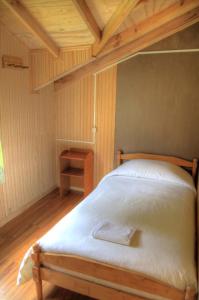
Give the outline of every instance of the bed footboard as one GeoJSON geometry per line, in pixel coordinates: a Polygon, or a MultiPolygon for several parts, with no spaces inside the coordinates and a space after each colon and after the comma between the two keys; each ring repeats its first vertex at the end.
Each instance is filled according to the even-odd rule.
{"type": "Polygon", "coordinates": [[[33,274],[33,278],[36,284],[37,298],[39,300],[43,300],[42,287],[42,279],[56,285],[96,299],[103,299],[108,300],[112,299],[119,300],[146,300],[146,298],[134,295],[124,291],[121,291],[115,288],[105,286],[101,284],[95,283],[87,279],[83,279],[73,274],[80,273],[85,276],[94,277],[101,281],[105,281],[138,291],[147,293],[152,295],[156,295],[173,300],[192,300],[196,299],[196,291],[189,287],[184,291],[179,290],[162,282],[141,274],[134,272],[127,271],[127,270],[80,257],[68,255],[63,255],[48,253],[42,253],[39,246],[35,245],[33,248],[33,253],[32,257],[34,261],[33,274]],[[55,271],[44,266],[47,265],[51,265],[60,268],[65,269],[67,273],[55,271]]]}

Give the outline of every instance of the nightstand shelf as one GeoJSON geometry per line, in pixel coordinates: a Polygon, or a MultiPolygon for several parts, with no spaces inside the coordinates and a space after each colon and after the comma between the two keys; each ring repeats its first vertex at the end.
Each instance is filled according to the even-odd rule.
{"type": "Polygon", "coordinates": [[[60,158],[60,196],[63,197],[66,193],[70,191],[71,187],[72,178],[81,180],[83,184],[84,192],[84,196],[86,196],[92,191],[93,187],[93,152],[94,151],[81,149],[72,148],[69,150],[65,150],[61,153],[60,158]]]}
{"type": "Polygon", "coordinates": [[[84,170],[79,168],[74,168],[70,167],[66,169],[61,173],[61,176],[68,176],[83,177],[84,175],[84,170]]]}
{"type": "Polygon", "coordinates": [[[84,161],[87,157],[88,153],[86,152],[82,152],[71,150],[73,151],[69,150],[64,150],[61,155],[62,159],[75,160],[84,161]]]}

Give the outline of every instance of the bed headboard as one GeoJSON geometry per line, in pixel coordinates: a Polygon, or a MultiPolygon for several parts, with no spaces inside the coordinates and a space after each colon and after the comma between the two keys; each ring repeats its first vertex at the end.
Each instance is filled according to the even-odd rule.
{"type": "Polygon", "coordinates": [[[118,150],[117,153],[117,164],[118,166],[122,164],[124,160],[140,159],[144,159],[157,160],[169,162],[176,165],[187,169],[191,169],[192,176],[195,182],[196,177],[198,161],[198,159],[194,159],[191,161],[187,160],[172,156],[157,155],[144,153],[127,153],[125,154],[121,151],[123,150],[118,150]]]}

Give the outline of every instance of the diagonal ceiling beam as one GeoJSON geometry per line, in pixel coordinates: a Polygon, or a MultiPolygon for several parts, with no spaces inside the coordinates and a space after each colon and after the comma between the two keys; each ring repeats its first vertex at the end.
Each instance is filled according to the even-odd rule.
{"type": "Polygon", "coordinates": [[[94,37],[96,41],[99,41],[101,38],[101,31],[98,25],[85,0],[73,0],[73,2],[76,8],[84,21],[88,27],[90,31],[94,37]]]}
{"type": "Polygon", "coordinates": [[[141,0],[123,0],[110,19],[104,29],[102,33],[102,38],[100,41],[93,45],[93,56],[97,56],[107,42],[111,37],[117,30],[124,21],[129,14],[132,10],[134,8],[135,8],[140,1],[141,0]]]}
{"type": "Polygon", "coordinates": [[[138,38],[137,34],[133,39],[133,33],[130,41],[129,34],[129,29],[125,30],[122,34],[124,39],[119,43],[119,47],[116,47],[116,44],[111,48],[109,52],[100,57],[92,58],[87,64],[79,66],[79,70],[76,65],[76,69],[69,72],[59,80],[55,81],[57,87],[65,83],[69,83],[72,81],[77,80],[81,78],[90,73],[94,73],[98,71],[111,65],[116,64],[123,59],[128,57],[157,42],[192,25],[199,22],[199,4],[198,0],[188,0],[183,4],[183,8],[180,4],[179,6],[174,5],[164,10],[161,14],[155,15],[149,19],[141,23],[137,26],[137,30],[140,30],[138,38]],[[150,30],[148,31],[149,23],[150,25],[150,30]],[[167,14],[167,13],[169,13],[169,18],[167,14]]]}
{"type": "Polygon", "coordinates": [[[183,15],[198,7],[199,7],[199,0],[183,0],[185,1],[176,3],[169,7],[163,10],[151,17],[147,19],[136,25],[132,26],[128,28],[122,32],[115,35],[111,37],[104,47],[99,55],[100,56],[102,56],[112,51],[117,48],[121,47],[128,43],[137,39],[138,39],[144,35],[174,19],[183,15]]]}
{"type": "Polygon", "coordinates": [[[53,56],[57,58],[59,55],[59,49],[54,42],[47,34],[35,19],[23,5],[17,0],[2,0],[2,1],[6,7],[7,6],[10,10],[20,21],[22,23],[36,36],[49,51],[53,56]]]}

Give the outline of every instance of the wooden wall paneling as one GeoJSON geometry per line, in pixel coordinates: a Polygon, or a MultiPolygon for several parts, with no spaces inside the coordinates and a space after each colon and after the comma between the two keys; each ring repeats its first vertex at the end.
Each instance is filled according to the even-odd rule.
{"type": "MultiPolygon", "coordinates": [[[[59,156],[62,151],[69,148],[73,147],[87,149],[93,149],[93,135],[92,131],[94,114],[94,76],[90,74],[79,81],[77,81],[68,86],[66,86],[59,90],[55,91],[56,108],[56,166],[57,182],[59,186],[59,156]]],[[[82,183],[81,179],[77,178],[71,178],[71,185],[82,189],[82,183]]]]}
{"type": "MultiPolygon", "coordinates": [[[[44,89],[39,94],[31,95],[29,89],[29,70],[22,70],[2,69],[0,66],[0,100],[1,122],[1,138],[4,155],[5,175],[5,181],[1,189],[3,189],[3,216],[5,217],[0,219],[0,226],[25,208],[33,202],[39,199],[55,187],[55,111],[53,94],[54,90],[52,85],[44,89]]],[[[12,35],[8,33],[4,26],[0,25],[1,38],[0,43],[0,54],[14,55],[23,58],[24,63],[28,65],[29,59],[29,50],[12,35]]]]}
{"type": "MultiPolygon", "coordinates": [[[[4,194],[4,190],[3,188],[4,186],[2,182],[0,182],[0,220],[4,218],[5,218],[5,207],[4,194]]],[[[2,136],[1,131],[1,102],[0,104],[0,143],[1,141],[2,136]]],[[[1,34],[1,29],[0,31],[0,36],[1,34]]],[[[0,93],[0,97],[1,99],[1,95],[0,93]]],[[[1,239],[0,242],[1,244],[1,239]]],[[[1,36],[0,38],[1,40],[1,36]]]]}
{"type": "Polygon", "coordinates": [[[97,74],[96,83],[96,124],[97,130],[96,134],[95,155],[95,181],[96,183],[107,173],[112,170],[113,166],[114,156],[114,140],[115,118],[115,109],[116,89],[116,85],[117,67],[115,66],[101,73],[97,74]]]}
{"type": "MultiPolygon", "coordinates": [[[[74,147],[92,149],[95,151],[95,184],[113,167],[114,112],[115,108],[116,69],[115,67],[96,76],[96,99],[94,97],[94,78],[91,74],[79,81],[55,92],[55,102],[53,96],[53,87],[51,86],[40,91],[39,94],[30,95],[28,88],[28,70],[22,71],[1,70],[1,83],[4,87],[1,91],[1,112],[3,117],[1,127],[4,152],[6,180],[4,185],[0,187],[4,192],[4,199],[0,215],[5,215],[7,220],[41,196],[43,192],[55,186],[54,158],[55,152],[54,146],[55,136],[61,138],[56,143],[56,158],[64,148],[74,147]],[[98,129],[96,135],[96,146],[93,142],[93,135],[92,131],[94,114],[94,100],[96,100],[96,123],[98,129]],[[56,120],[56,133],[53,131],[55,118],[56,120]],[[70,116],[74,113],[74,119],[70,116]],[[8,83],[12,82],[12,86],[8,83]]],[[[1,27],[1,45],[3,45],[2,52],[11,55],[23,57],[24,62],[28,64],[28,52],[25,46],[19,43],[13,36],[7,33],[3,26],[1,27]],[[15,48],[12,46],[15,42],[15,48]]],[[[55,62],[47,55],[39,51],[39,55],[31,55],[31,59],[35,60],[41,72],[41,77],[37,77],[33,71],[33,80],[40,81],[56,71],[58,73],[64,67],[55,62]]],[[[66,57],[71,58],[73,62],[79,63],[90,54],[90,50],[86,49],[76,53],[65,53],[66,57]]],[[[66,60],[64,68],[72,63],[66,60]]],[[[56,169],[58,165],[56,161],[56,169]]]]}
{"type": "MultiPolygon", "coordinates": [[[[5,210],[4,199],[4,195],[3,184],[0,183],[0,220],[4,218],[5,218],[5,210]]],[[[2,137],[1,128],[1,116],[2,112],[1,105],[1,88],[0,91],[0,142],[2,137]]],[[[0,25],[0,45],[2,41],[2,30],[0,25]]],[[[0,49],[0,58],[2,55],[1,46],[0,49]]],[[[1,79],[1,74],[0,77],[1,79]]],[[[1,69],[0,71],[1,73],[1,69]]]]}
{"type": "Polygon", "coordinates": [[[61,49],[60,53],[59,58],[55,59],[45,50],[31,50],[31,58],[32,80],[32,89],[35,90],[47,85],[52,82],[62,74],[76,65],[84,63],[91,58],[91,50],[90,46],[81,46],[78,51],[76,47],[69,49],[71,50],[61,49]]]}
{"type": "MultiPolygon", "coordinates": [[[[6,219],[5,218],[5,207],[4,202],[5,204],[4,199],[4,195],[3,184],[0,184],[0,220],[6,219]]],[[[0,238],[0,242],[1,244],[1,240],[0,238]]]]}
{"type": "Polygon", "coordinates": [[[56,137],[59,139],[71,140],[91,142],[92,140],[93,114],[93,93],[94,79],[93,75],[88,75],[88,76],[63,88],[56,91],[56,110],[57,114],[56,131],[56,137]]]}
{"type": "MultiPolygon", "coordinates": [[[[94,76],[90,75],[85,78],[64,87],[56,91],[56,137],[58,138],[56,142],[56,155],[57,181],[59,186],[59,163],[58,158],[62,150],[72,147],[89,149],[93,149],[95,164],[94,172],[95,186],[103,176],[113,168],[114,144],[115,109],[116,85],[116,67],[114,67],[97,75],[94,83],[94,76]],[[94,125],[97,127],[96,138],[93,137],[92,128],[94,125]],[[94,109],[95,111],[96,124],[94,124],[94,109]],[[80,109],[82,105],[85,109],[80,109]]],[[[74,180],[74,185],[78,182],[74,180]]]]}

